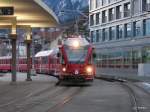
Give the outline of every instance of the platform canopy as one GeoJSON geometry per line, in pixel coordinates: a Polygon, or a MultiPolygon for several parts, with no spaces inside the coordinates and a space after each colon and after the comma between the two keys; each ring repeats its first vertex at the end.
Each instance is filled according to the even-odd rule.
{"type": "MultiPolygon", "coordinates": [[[[54,27],[58,25],[58,19],[51,9],[45,4],[41,1],[43,0],[0,0],[0,7],[5,7],[10,6],[14,7],[14,15],[17,19],[17,25],[30,25],[32,27],[54,27]]],[[[5,21],[0,21],[0,25],[8,25],[12,23],[7,22],[9,21],[3,22],[5,21]]],[[[1,14],[0,16],[1,18],[1,14]]]]}

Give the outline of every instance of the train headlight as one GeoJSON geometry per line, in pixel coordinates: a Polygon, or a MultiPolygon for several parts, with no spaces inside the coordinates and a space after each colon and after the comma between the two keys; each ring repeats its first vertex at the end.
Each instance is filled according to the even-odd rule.
{"type": "Polygon", "coordinates": [[[64,66],[62,69],[63,72],[66,72],[66,68],[64,66]]]}
{"type": "Polygon", "coordinates": [[[86,70],[88,74],[89,73],[92,73],[93,72],[93,68],[91,66],[87,66],[86,70]]]}
{"type": "Polygon", "coordinates": [[[76,39],[73,43],[73,47],[76,48],[80,47],[79,46],[79,43],[76,39]]]}

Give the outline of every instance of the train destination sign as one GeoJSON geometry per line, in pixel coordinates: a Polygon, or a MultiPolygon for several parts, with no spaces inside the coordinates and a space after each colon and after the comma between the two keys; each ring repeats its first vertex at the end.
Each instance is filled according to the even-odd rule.
{"type": "Polygon", "coordinates": [[[14,15],[14,7],[0,7],[0,15],[14,15]]]}

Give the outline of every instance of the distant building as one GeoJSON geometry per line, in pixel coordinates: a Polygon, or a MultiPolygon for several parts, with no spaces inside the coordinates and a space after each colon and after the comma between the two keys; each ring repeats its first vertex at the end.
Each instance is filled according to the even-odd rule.
{"type": "Polygon", "coordinates": [[[89,10],[90,10],[89,17],[90,20],[89,25],[90,29],[91,41],[95,47],[96,48],[97,56],[96,63],[98,67],[103,68],[128,68],[137,69],[139,63],[150,63],[150,0],[89,0],[89,5],[90,3],[89,10]]]}

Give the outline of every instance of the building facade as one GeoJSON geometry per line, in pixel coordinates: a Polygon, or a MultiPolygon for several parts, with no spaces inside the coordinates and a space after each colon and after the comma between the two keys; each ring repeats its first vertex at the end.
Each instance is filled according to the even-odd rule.
{"type": "Polygon", "coordinates": [[[89,20],[90,18],[89,25],[90,29],[91,41],[95,47],[97,53],[97,57],[96,61],[97,67],[104,68],[128,68],[137,69],[139,63],[150,63],[150,0],[89,0],[89,20]]]}

